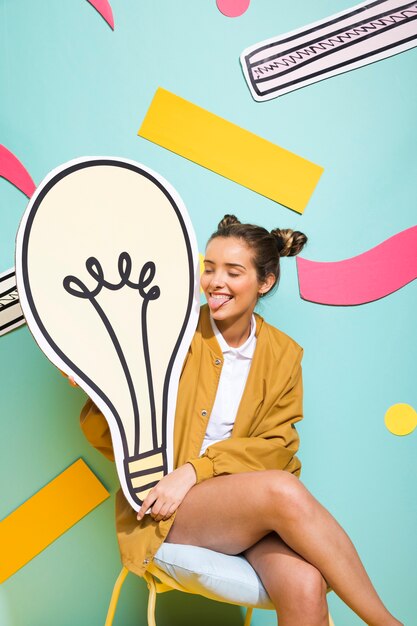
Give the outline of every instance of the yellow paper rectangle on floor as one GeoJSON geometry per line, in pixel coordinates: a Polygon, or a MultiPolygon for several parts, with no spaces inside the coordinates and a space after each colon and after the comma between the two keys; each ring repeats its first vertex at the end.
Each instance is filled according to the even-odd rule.
{"type": "Polygon", "coordinates": [[[109,497],[109,493],[85,463],[79,459],[54,479],[46,485],[0,522],[0,583],[7,579],[98,505],[109,497]]]}
{"type": "Polygon", "coordinates": [[[322,167],[307,160],[180,97],[162,88],[158,88],[138,133],[142,137],[178,154],[300,213],[304,211],[323,171],[322,167]]]}

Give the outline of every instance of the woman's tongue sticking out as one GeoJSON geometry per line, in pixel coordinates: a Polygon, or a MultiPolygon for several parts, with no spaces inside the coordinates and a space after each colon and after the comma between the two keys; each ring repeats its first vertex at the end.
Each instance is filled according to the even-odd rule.
{"type": "Polygon", "coordinates": [[[231,299],[231,296],[230,296],[226,294],[211,294],[209,298],[209,302],[208,302],[211,310],[215,311],[217,310],[231,299]]]}

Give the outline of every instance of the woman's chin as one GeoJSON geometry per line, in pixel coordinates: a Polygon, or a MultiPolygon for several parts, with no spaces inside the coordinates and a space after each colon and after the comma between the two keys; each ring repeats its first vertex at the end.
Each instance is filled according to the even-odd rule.
{"type": "Polygon", "coordinates": [[[236,319],[235,318],[233,314],[233,310],[222,310],[222,308],[215,311],[211,311],[211,315],[214,321],[218,323],[229,323],[236,319]]]}

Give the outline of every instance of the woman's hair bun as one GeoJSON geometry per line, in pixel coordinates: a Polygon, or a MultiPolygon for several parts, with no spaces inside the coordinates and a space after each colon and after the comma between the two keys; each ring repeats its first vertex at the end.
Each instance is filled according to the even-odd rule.
{"type": "Polygon", "coordinates": [[[287,256],[295,256],[302,250],[307,241],[307,237],[304,233],[290,229],[278,229],[272,229],[271,234],[276,240],[278,250],[280,257],[287,256]]]}
{"type": "Polygon", "coordinates": [[[241,223],[235,215],[227,214],[226,214],[219,223],[218,226],[218,230],[220,230],[228,227],[234,224],[239,224],[241,223]]]}

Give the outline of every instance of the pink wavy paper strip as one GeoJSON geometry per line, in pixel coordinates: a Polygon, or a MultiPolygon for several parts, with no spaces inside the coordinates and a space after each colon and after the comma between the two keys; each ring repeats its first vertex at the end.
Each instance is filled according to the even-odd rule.
{"type": "Polygon", "coordinates": [[[357,305],[367,303],[384,297],[403,287],[417,277],[417,225],[395,235],[368,251],[352,258],[336,262],[317,262],[297,257],[297,264],[300,292],[302,298],[315,303],[331,305],[357,305]]]}
{"type": "Polygon", "coordinates": [[[112,9],[110,3],[106,0],[87,0],[100,14],[103,17],[114,31],[114,19],[112,9]]]}
{"type": "Polygon", "coordinates": [[[0,176],[5,178],[14,185],[27,196],[31,197],[36,187],[34,182],[26,169],[13,153],[8,150],[5,146],[0,144],[0,176]]]}

